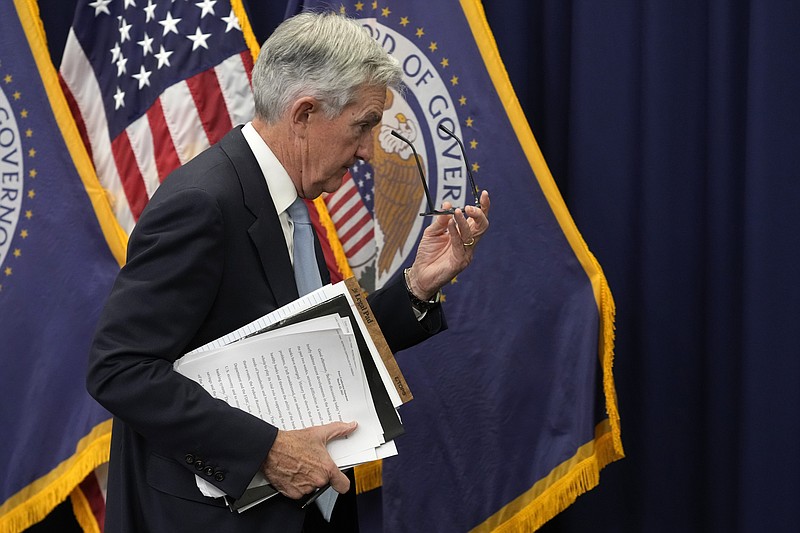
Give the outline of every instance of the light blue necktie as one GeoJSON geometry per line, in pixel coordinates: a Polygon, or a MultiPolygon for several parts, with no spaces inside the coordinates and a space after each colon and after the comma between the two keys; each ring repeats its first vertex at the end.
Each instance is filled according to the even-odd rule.
{"type": "MultiPolygon", "coordinates": [[[[298,292],[301,297],[321,287],[322,283],[316,258],[313,234],[313,230],[306,205],[302,199],[298,197],[287,209],[294,225],[293,238],[294,271],[298,292]]],[[[331,487],[318,497],[315,503],[326,521],[330,522],[332,511],[338,495],[331,487]]]]}
{"type": "Polygon", "coordinates": [[[321,287],[322,283],[315,252],[313,230],[306,205],[299,196],[287,209],[294,225],[293,238],[294,273],[299,296],[303,296],[321,287]]]}

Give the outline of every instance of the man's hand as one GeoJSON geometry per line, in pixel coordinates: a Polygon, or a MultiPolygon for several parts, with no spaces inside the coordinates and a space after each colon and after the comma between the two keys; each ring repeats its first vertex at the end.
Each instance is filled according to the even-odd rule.
{"type": "Polygon", "coordinates": [[[349,435],[356,429],[357,423],[334,422],[329,424],[299,430],[279,431],[271,449],[262,466],[262,471],[272,486],[289,498],[297,499],[329,484],[339,493],[346,493],[350,486],[350,481],[338,468],[327,451],[326,444],[331,440],[349,435]]]}
{"type": "MultiPolygon", "coordinates": [[[[489,226],[488,215],[490,204],[488,192],[484,190],[480,198],[481,207],[467,206],[463,209],[470,218],[466,218],[459,208],[453,216],[437,215],[424,232],[414,262],[409,271],[408,279],[409,287],[418,298],[428,300],[442,287],[468,266],[473,257],[476,245],[489,226]]],[[[447,210],[452,206],[446,201],[442,207],[447,210]]]]}

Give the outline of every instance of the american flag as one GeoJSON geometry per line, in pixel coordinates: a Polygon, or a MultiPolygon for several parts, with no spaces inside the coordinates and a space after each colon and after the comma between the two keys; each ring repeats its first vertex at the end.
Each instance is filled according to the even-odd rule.
{"type": "Polygon", "coordinates": [[[372,213],[374,212],[374,175],[371,165],[359,160],[346,175],[342,185],[337,191],[325,197],[325,203],[336,230],[339,239],[348,262],[357,277],[361,277],[361,268],[372,264],[376,252],[375,225],[372,213]]]}
{"type": "MultiPolygon", "coordinates": [[[[234,126],[250,120],[254,112],[250,79],[253,63],[252,49],[245,38],[247,31],[255,44],[245,17],[237,18],[236,13],[245,13],[240,0],[79,0],[60,67],[61,84],[95,166],[100,182],[108,194],[114,213],[123,229],[130,233],[148,200],[168,173],[217,141],[234,126]]],[[[72,496],[79,520],[86,530],[103,530],[105,506],[105,470],[104,465],[84,480],[72,496]]]]}
{"type": "Polygon", "coordinates": [[[79,0],[60,68],[62,83],[72,110],[93,160],[101,183],[108,193],[116,216],[124,229],[130,232],[149,198],[167,174],[218,140],[234,126],[252,119],[253,105],[250,81],[253,59],[236,12],[244,13],[241,2],[224,0],[79,0]]]}

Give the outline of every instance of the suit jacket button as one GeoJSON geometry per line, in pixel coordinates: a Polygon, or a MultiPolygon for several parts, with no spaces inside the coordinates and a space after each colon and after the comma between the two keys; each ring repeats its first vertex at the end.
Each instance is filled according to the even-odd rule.
{"type": "Polygon", "coordinates": [[[204,469],[205,468],[205,464],[202,460],[198,459],[197,459],[194,464],[195,468],[199,471],[204,469]]]}
{"type": "Polygon", "coordinates": [[[195,456],[192,454],[188,454],[185,456],[185,460],[187,464],[194,464],[195,460],[195,456]]]}
{"type": "Polygon", "coordinates": [[[214,475],[214,479],[219,482],[221,482],[225,479],[225,475],[224,472],[220,471],[216,471],[214,475]]]}
{"type": "Polygon", "coordinates": [[[214,474],[214,470],[213,467],[209,466],[205,468],[204,473],[204,474],[208,476],[212,476],[214,474]]]}

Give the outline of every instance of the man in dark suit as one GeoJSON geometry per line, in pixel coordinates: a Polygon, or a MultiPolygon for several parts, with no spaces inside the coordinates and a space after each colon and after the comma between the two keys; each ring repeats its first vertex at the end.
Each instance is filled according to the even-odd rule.
{"type": "MultiPolygon", "coordinates": [[[[173,363],[184,354],[298,298],[293,265],[292,223],[287,210],[297,197],[311,199],[338,188],[348,167],[372,156],[372,129],[381,120],[387,87],[398,88],[402,74],[397,64],[354,22],[335,15],[303,14],[284,22],[263,46],[252,76],[257,114],[253,121],[230,132],[220,142],[171,174],[154,194],[131,235],[127,259],[105,307],[91,351],[87,385],[91,394],[114,415],[105,529],[111,533],[196,531],[235,532],[316,530],[325,523],[316,519],[304,523],[306,511],[295,500],[329,483],[339,494],[348,491],[351,480],[338,470],[326,450],[326,442],[354,432],[355,424],[341,422],[286,432],[212,397],[199,385],[173,371],[173,363]],[[240,514],[228,511],[223,498],[204,497],[196,486],[196,474],[236,499],[259,470],[283,494],[240,514]]],[[[393,352],[415,345],[446,327],[436,296],[442,286],[470,263],[475,244],[488,227],[489,197],[484,191],[480,206],[436,218],[424,233],[413,264],[400,279],[369,296],[369,302],[393,352]]],[[[317,262],[323,284],[330,280],[318,249],[317,262]]]]}

